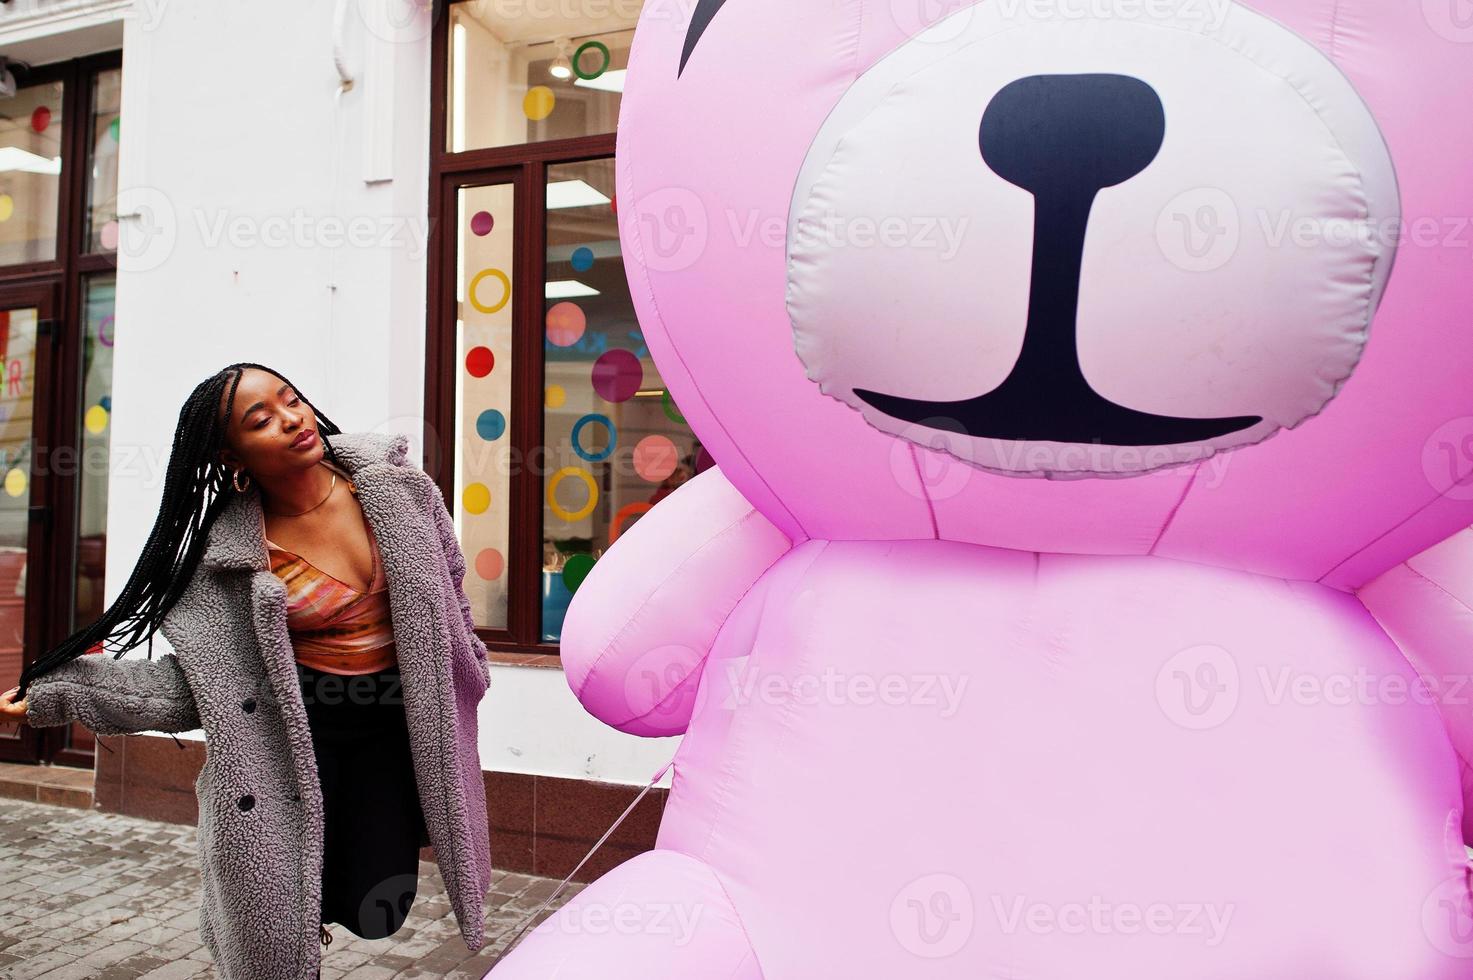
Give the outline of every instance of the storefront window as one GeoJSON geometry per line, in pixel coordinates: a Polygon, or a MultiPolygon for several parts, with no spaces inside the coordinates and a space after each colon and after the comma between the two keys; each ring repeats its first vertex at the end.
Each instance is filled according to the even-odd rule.
{"type": "Polygon", "coordinates": [[[116,208],[118,188],[118,156],[121,132],[120,106],[121,86],[121,69],[98,72],[94,81],[91,119],[88,131],[90,139],[87,196],[87,252],[116,252],[118,244],[118,230],[116,208]]]}
{"type": "MultiPolygon", "coordinates": [[[[115,274],[109,273],[85,276],[82,286],[82,368],[79,415],[77,482],[77,522],[73,562],[75,591],[68,632],[99,618],[105,610],[105,564],[112,400],[115,274]]],[[[95,740],[91,731],[79,722],[70,727],[70,748],[77,751],[94,751],[95,740]]]]}
{"type": "Polygon", "coordinates": [[[56,259],[58,200],[61,179],[63,82],[49,82],[20,88],[12,99],[6,100],[4,113],[0,115],[0,265],[43,262],[56,259]]]}
{"type": "Polygon", "coordinates": [[[105,609],[104,590],[109,455],[112,409],[115,274],[88,275],[83,285],[82,326],[82,383],[80,409],[77,546],[76,559],[76,594],[70,631],[99,618],[105,609]]]}
{"type": "Polygon", "coordinates": [[[446,488],[454,497],[462,550],[467,558],[466,590],[489,648],[511,655],[555,653],[571,598],[604,552],[663,499],[710,462],[670,396],[643,340],[625,276],[616,216],[614,139],[629,48],[642,5],[638,0],[573,0],[535,17],[526,4],[453,3],[434,45],[434,77],[444,80],[444,141],[432,152],[432,213],[440,218],[439,260],[432,268],[428,350],[434,376],[426,397],[432,430],[454,433],[446,488]]]}
{"type": "Polygon", "coordinates": [[[570,0],[556,16],[529,16],[525,4],[465,2],[451,6],[448,70],[449,117],[446,129],[447,150],[453,152],[614,132],[616,127],[630,42],[642,4],[631,0],[570,0]]]}
{"type": "MultiPolygon", "coordinates": [[[[23,665],[105,611],[106,534],[111,441],[116,229],[121,52],[108,52],[29,68],[10,63],[21,85],[0,116],[0,268],[0,349],[4,382],[0,397],[0,504],[0,671],[13,685],[23,665]]],[[[75,724],[31,732],[0,733],[0,760],[90,766],[97,743],[85,725],[75,724]]],[[[111,655],[96,648],[89,655],[111,655]]]]}
{"type": "Polygon", "coordinates": [[[454,499],[461,543],[468,562],[465,586],[477,626],[505,630],[508,618],[507,564],[512,463],[508,431],[513,408],[511,383],[515,233],[513,184],[497,184],[459,189],[456,336],[456,471],[454,499]]]}
{"type": "Polygon", "coordinates": [[[606,159],[548,166],[546,193],[545,373],[544,424],[546,455],[543,495],[543,641],[557,641],[570,597],[603,551],[646,512],[696,472],[699,447],[665,387],[645,345],[628,291],[613,204],[614,161],[606,159]]]}
{"type": "Polygon", "coordinates": [[[26,582],[29,543],[36,359],[39,315],[35,308],[0,309],[0,420],[0,532],[0,677],[13,680],[21,670],[27,619],[26,582]]]}

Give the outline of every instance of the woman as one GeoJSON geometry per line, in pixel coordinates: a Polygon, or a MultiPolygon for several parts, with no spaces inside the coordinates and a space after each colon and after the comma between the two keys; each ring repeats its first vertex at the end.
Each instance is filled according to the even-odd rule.
{"type": "Polygon", "coordinates": [[[472,952],[484,946],[484,898],[490,879],[489,838],[477,744],[477,706],[490,682],[489,670],[462,585],[466,566],[442,495],[429,475],[406,461],[407,437],[373,433],[342,433],[283,376],[261,365],[237,362],[198,385],[180,413],[158,518],[132,576],[104,615],[37,660],[0,700],[0,715],[40,726],[80,721],[99,734],[205,729],[205,761],[197,782],[202,890],[200,933],[225,980],[307,980],[317,975],[330,921],[371,939],[397,932],[415,897],[418,847],[431,844],[464,940],[472,952]],[[149,659],[79,656],[96,648],[129,650],[148,639],[149,659]],[[152,658],[153,631],[161,630],[176,653],[152,658]]]}

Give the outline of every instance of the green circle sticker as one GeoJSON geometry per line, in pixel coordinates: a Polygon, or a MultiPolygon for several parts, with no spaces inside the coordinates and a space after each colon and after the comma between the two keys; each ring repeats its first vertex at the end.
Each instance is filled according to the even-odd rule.
{"type": "Polygon", "coordinates": [[[584,554],[571,555],[566,561],[562,574],[564,583],[570,592],[575,592],[589,573],[596,562],[590,555],[584,554]]]}
{"type": "Polygon", "coordinates": [[[572,69],[579,78],[585,80],[595,80],[608,70],[611,64],[611,54],[609,48],[599,41],[594,40],[586,42],[578,47],[572,59],[572,69]],[[582,55],[589,50],[596,50],[602,54],[603,61],[597,70],[591,73],[585,73],[581,66],[582,55]]]}

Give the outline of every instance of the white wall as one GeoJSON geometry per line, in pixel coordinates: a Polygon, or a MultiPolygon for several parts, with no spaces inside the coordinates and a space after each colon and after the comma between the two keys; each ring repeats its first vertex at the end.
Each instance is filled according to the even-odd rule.
{"type": "MultiPolygon", "coordinates": [[[[429,12],[407,0],[350,0],[344,33],[346,62],[359,79],[340,99],[333,56],[333,3],[295,0],[151,0],[133,5],[125,18],[120,203],[121,220],[107,578],[109,604],[125,583],[153,523],[178,410],[195,384],[230,361],[251,360],[274,366],[297,382],[342,429],[407,432],[417,447],[423,406],[429,111],[429,12]],[[421,11],[409,24],[390,25],[412,7],[421,11]]],[[[677,739],[643,740],[610,730],[584,713],[557,669],[497,666],[482,711],[481,757],[487,769],[643,784],[673,753],[677,739]]]]}

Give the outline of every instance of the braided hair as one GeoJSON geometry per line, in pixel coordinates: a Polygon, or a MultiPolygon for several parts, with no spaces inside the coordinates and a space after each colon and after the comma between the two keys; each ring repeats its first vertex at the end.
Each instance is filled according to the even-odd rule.
{"type": "Polygon", "coordinates": [[[232,363],[196,386],[183,405],[178,418],[158,516],[134,570],[114,603],[95,621],[81,628],[23,670],[15,701],[23,699],[28,683],[94,649],[116,649],[118,657],[146,640],[151,660],[153,635],[193,577],[208,541],[208,531],[233,496],[232,473],[219,457],[233,412],[237,386],[246,367],[265,371],[289,385],[313,410],[327,459],[342,465],[327,437],[342,431],[281,373],[254,361],[232,363]]]}

